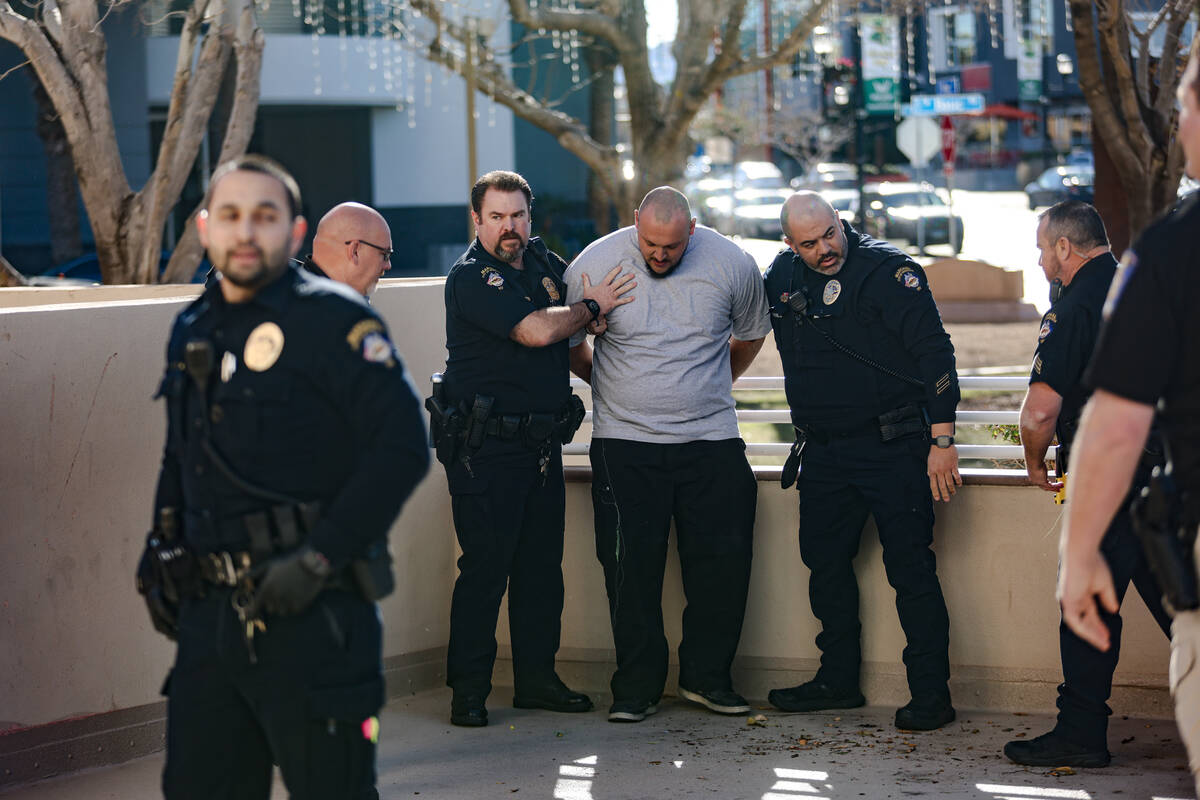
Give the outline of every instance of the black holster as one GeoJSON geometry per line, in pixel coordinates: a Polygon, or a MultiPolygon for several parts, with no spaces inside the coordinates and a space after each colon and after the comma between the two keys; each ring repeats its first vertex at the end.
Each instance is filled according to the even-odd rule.
{"type": "Polygon", "coordinates": [[[154,529],[147,535],[145,555],[136,575],[138,592],[145,596],[156,589],[166,601],[177,607],[183,599],[200,592],[200,577],[195,555],[186,546],[180,534],[178,512],[173,508],[164,508],[159,510],[159,519],[154,529]]]}
{"type": "Polygon", "coordinates": [[[585,419],[586,411],[583,401],[579,396],[572,393],[569,398],[567,405],[556,427],[556,432],[561,443],[565,445],[570,443],[585,419]]]}
{"type": "Polygon", "coordinates": [[[915,404],[910,404],[882,414],[878,418],[881,442],[888,442],[906,436],[919,434],[928,438],[930,425],[927,414],[923,408],[915,404]]]}
{"type": "Polygon", "coordinates": [[[1163,593],[1165,602],[1176,611],[1192,610],[1200,607],[1193,551],[1196,535],[1196,524],[1181,521],[1181,499],[1168,468],[1155,467],[1149,483],[1134,500],[1129,510],[1135,532],[1141,542],[1147,562],[1163,593]]]}
{"type": "Polygon", "coordinates": [[[386,534],[382,538],[372,542],[363,557],[355,560],[349,565],[354,582],[364,599],[370,602],[376,602],[392,593],[395,588],[395,579],[393,567],[393,559],[386,534]]]}

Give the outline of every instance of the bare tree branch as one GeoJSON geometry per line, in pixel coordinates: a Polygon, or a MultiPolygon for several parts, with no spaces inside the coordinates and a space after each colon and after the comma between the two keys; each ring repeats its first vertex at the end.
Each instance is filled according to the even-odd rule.
{"type": "MultiPolygon", "coordinates": [[[[620,28],[616,21],[616,15],[599,11],[585,11],[542,7],[531,9],[527,0],[509,0],[509,7],[515,21],[529,29],[542,29],[562,31],[578,31],[605,40],[620,54],[637,48],[637,43],[620,28]]],[[[641,0],[633,0],[640,4],[641,0]]]]}

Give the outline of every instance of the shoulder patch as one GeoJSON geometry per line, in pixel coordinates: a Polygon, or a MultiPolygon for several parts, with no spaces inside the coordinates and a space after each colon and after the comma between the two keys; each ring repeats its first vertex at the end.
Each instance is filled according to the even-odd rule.
{"type": "Polygon", "coordinates": [[[368,362],[382,364],[389,368],[395,365],[393,346],[387,336],[382,322],[373,318],[367,318],[356,323],[346,337],[349,347],[368,362]]]}
{"type": "Polygon", "coordinates": [[[922,285],[919,277],[911,265],[905,265],[899,269],[893,274],[896,281],[906,288],[917,291],[922,290],[922,285]]]}
{"type": "Polygon", "coordinates": [[[1050,319],[1051,315],[1047,315],[1047,318],[1044,318],[1040,328],[1038,337],[1039,343],[1043,342],[1052,334],[1054,327],[1054,320],[1050,319]]]}
{"type": "Polygon", "coordinates": [[[1103,308],[1102,316],[1105,320],[1110,316],[1125,288],[1137,267],[1138,261],[1137,254],[1130,248],[1125,253],[1120,262],[1109,289],[1103,308]]]}
{"type": "Polygon", "coordinates": [[[504,278],[494,267],[486,266],[481,271],[481,275],[487,284],[498,290],[503,290],[505,283],[504,278]]]}

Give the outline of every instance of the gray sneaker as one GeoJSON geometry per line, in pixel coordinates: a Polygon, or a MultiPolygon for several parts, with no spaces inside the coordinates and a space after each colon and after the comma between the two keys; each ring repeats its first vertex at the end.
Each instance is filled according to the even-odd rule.
{"type": "Polygon", "coordinates": [[[610,722],[634,723],[643,721],[648,716],[655,714],[658,710],[656,704],[652,703],[625,700],[614,701],[610,708],[608,718],[610,722]]]}
{"type": "Polygon", "coordinates": [[[750,706],[744,698],[732,690],[724,689],[717,689],[701,692],[693,691],[680,686],[678,692],[682,698],[702,705],[718,714],[734,715],[750,712],[750,706]]]}

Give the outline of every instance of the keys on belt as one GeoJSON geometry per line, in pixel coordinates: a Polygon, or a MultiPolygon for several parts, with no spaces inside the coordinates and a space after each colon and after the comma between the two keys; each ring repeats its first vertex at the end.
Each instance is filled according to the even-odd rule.
{"type": "Polygon", "coordinates": [[[223,586],[232,587],[236,586],[249,570],[251,565],[251,558],[249,552],[241,552],[233,553],[222,551],[197,555],[197,560],[202,578],[208,582],[223,586]]]}

